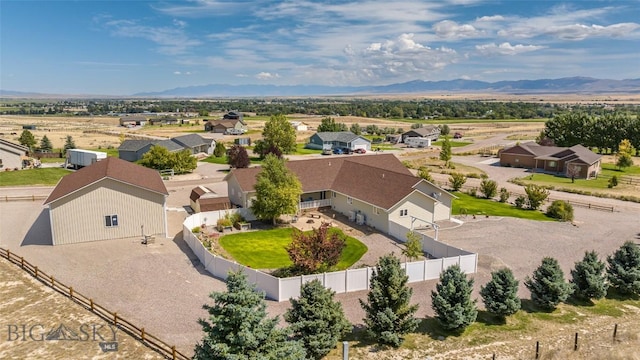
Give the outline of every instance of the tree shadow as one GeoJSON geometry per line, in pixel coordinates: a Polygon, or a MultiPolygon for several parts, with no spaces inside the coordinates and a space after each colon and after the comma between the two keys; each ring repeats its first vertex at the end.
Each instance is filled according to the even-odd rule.
{"type": "Polygon", "coordinates": [[[53,246],[53,239],[51,231],[51,226],[50,222],[49,209],[47,208],[42,210],[34,222],[29,229],[24,237],[20,246],[37,245],[43,245],[53,246]]]}
{"type": "Polygon", "coordinates": [[[506,317],[502,316],[496,315],[485,310],[478,310],[478,315],[475,321],[483,324],[487,326],[500,326],[506,324],[506,317]]]}
{"type": "Polygon", "coordinates": [[[522,310],[527,313],[551,313],[556,309],[549,309],[541,307],[537,305],[530,299],[521,299],[521,310],[522,310]]]}
{"type": "Polygon", "coordinates": [[[595,306],[595,303],[591,300],[593,299],[587,299],[580,297],[575,296],[571,296],[567,299],[566,303],[570,305],[584,307],[591,307],[595,306]]]}
{"type": "Polygon", "coordinates": [[[614,288],[610,287],[608,290],[606,297],[607,299],[614,300],[622,301],[629,300],[640,300],[640,295],[636,294],[633,294],[623,293],[618,290],[614,288]]]}
{"type": "Polygon", "coordinates": [[[431,339],[441,341],[451,336],[457,337],[461,335],[464,331],[464,329],[448,330],[442,327],[439,321],[433,317],[422,319],[416,332],[428,335],[431,339]]]}

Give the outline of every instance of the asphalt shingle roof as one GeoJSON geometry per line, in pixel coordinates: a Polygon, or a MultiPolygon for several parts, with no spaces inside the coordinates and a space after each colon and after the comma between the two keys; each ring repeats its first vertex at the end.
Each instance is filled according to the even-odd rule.
{"type": "Polygon", "coordinates": [[[348,143],[358,138],[362,138],[369,142],[369,140],[360,136],[356,135],[351,132],[345,131],[343,132],[318,132],[317,134],[323,142],[327,142],[336,141],[341,142],[348,143]]]}

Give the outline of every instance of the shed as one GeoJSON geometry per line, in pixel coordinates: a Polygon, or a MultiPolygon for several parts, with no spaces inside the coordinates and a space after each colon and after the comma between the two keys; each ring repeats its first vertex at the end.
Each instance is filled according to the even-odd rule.
{"type": "Polygon", "coordinates": [[[145,235],[167,237],[166,200],[168,192],[158,172],[114,157],[108,158],[83,168],[62,178],[45,201],[44,205],[48,205],[53,245],[57,245],[126,238],[141,238],[145,235]]]}
{"type": "Polygon", "coordinates": [[[199,186],[191,190],[190,199],[190,205],[194,212],[202,212],[231,209],[231,205],[228,196],[221,196],[209,188],[203,186],[199,186]]]}

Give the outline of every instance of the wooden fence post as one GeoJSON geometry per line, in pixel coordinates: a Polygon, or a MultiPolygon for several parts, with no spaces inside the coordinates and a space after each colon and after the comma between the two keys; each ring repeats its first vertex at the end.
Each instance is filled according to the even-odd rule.
{"type": "Polygon", "coordinates": [[[69,290],[70,298],[74,299],[73,298],[73,287],[69,287],[69,290]]]}
{"type": "Polygon", "coordinates": [[[11,253],[9,249],[6,250],[7,254],[7,259],[10,260],[11,260],[11,253]]]}
{"type": "Polygon", "coordinates": [[[51,275],[50,277],[51,287],[54,287],[55,283],[54,277],[51,275]]]}
{"type": "Polygon", "coordinates": [[[144,342],[145,338],[145,329],[143,328],[141,328],[141,338],[144,342]]]}
{"type": "Polygon", "coordinates": [[[24,257],[21,257],[21,268],[24,269],[24,257]]]}
{"type": "Polygon", "coordinates": [[[38,268],[39,267],[35,266],[35,270],[34,275],[37,279],[38,276],[38,268]]]}
{"type": "Polygon", "coordinates": [[[575,335],[574,344],[574,351],[577,351],[578,349],[578,334],[576,331],[575,335]]]}
{"type": "Polygon", "coordinates": [[[117,325],[117,312],[115,312],[113,313],[114,319],[114,325],[118,326],[117,325]]]}
{"type": "Polygon", "coordinates": [[[90,307],[93,312],[94,310],[94,303],[92,298],[88,299],[90,300],[90,307]]]}
{"type": "Polygon", "coordinates": [[[535,355],[535,359],[539,359],[539,341],[536,341],[536,348],[535,355]]]}
{"type": "Polygon", "coordinates": [[[176,349],[175,345],[171,347],[172,351],[172,356],[173,360],[177,359],[176,358],[176,349]]]}
{"type": "Polygon", "coordinates": [[[613,337],[614,341],[616,338],[618,325],[617,322],[614,326],[613,337]]]}

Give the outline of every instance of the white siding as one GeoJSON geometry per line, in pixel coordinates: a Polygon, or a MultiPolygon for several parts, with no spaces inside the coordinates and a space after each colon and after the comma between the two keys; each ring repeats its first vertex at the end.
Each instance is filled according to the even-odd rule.
{"type": "Polygon", "coordinates": [[[55,245],[132,237],[142,237],[143,225],[145,234],[166,237],[166,230],[165,195],[156,193],[150,191],[109,179],[104,179],[66,197],[57,200],[50,204],[50,210],[52,233],[55,245]],[[105,222],[106,215],[118,215],[118,226],[106,227],[105,222]]]}
{"type": "MultiPolygon", "coordinates": [[[[401,225],[407,228],[411,228],[411,218],[412,216],[428,222],[434,222],[434,200],[418,191],[414,191],[401,202],[390,209],[389,220],[401,225]],[[401,210],[407,210],[408,216],[401,216],[401,210]]],[[[424,226],[426,223],[414,223],[415,226],[424,226]]]]}
{"type": "Polygon", "coordinates": [[[354,198],[352,200],[352,204],[347,204],[347,196],[337,193],[336,197],[333,198],[332,204],[335,210],[343,214],[348,216],[349,211],[358,210],[366,216],[366,225],[370,226],[384,233],[388,233],[388,216],[385,209],[379,208],[379,214],[374,214],[373,205],[360,201],[354,198]]]}

